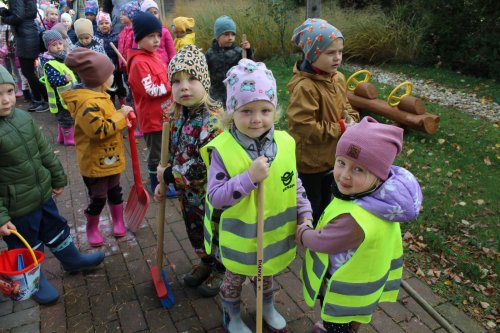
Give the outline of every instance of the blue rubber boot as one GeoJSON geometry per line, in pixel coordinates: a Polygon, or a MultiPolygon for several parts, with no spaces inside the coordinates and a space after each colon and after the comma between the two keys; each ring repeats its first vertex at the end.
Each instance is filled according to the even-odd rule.
{"type": "Polygon", "coordinates": [[[222,317],[223,327],[227,332],[232,333],[253,333],[248,327],[243,321],[241,317],[240,301],[234,301],[232,302],[224,300],[221,297],[221,302],[223,309],[222,317]]]}
{"type": "Polygon", "coordinates": [[[269,330],[274,333],[287,333],[287,328],[286,321],[282,315],[277,311],[274,305],[273,296],[273,292],[266,294],[264,294],[263,300],[263,318],[269,330]]]}
{"type": "Polygon", "coordinates": [[[46,305],[54,303],[58,300],[59,294],[57,290],[45,277],[42,271],[40,271],[40,275],[39,288],[38,292],[32,296],[33,300],[42,305],[46,305]]]}
{"type": "Polygon", "coordinates": [[[148,172],[150,179],[150,185],[151,193],[155,193],[156,186],[158,185],[157,172],[156,168],[154,168],[148,167],[148,172]]]}
{"type": "Polygon", "coordinates": [[[72,273],[75,272],[86,269],[93,268],[98,265],[103,261],[104,257],[104,252],[96,252],[88,254],[81,253],[75,246],[71,236],[68,236],[60,245],[55,248],[51,248],[51,250],[54,255],[61,263],[65,271],[72,273]]]}

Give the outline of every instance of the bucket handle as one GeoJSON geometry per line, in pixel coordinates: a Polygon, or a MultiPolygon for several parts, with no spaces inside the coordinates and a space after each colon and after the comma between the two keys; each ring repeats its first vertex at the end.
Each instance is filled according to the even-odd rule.
{"type": "Polygon", "coordinates": [[[10,229],[9,230],[10,232],[18,237],[21,241],[26,247],[29,251],[34,261],[35,265],[35,268],[39,264],[35,254],[33,250],[29,244],[25,239],[24,237],[19,234],[16,230],[10,229]]]}

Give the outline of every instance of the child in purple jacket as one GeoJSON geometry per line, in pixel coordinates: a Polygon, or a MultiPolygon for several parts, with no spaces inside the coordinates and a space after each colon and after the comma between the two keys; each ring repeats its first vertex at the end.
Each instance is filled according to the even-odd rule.
{"type": "Polygon", "coordinates": [[[296,236],[296,242],[306,248],[301,276],[305,301],[312,308],[317,298],[322,304],[321,317],[324,322],[317,322],[313,332],[344,333],[356,332],[360,324],[370,322],[374,310],[379,302],[396,302],[402,274],[402,259],[403,251],[400,227],[399,223],[412,221],[418,216],[422,201],[422,193],[416,178],[406,169],[392,165],[402,148],[403,138],[403,130],[395,126],[382,124],[370,117],[364,117],[360,123],[348,128],[338,141],[334,171],[334,198],[324,211],[315,230],[308,225],[299,226],[296,236]]]}
{"type": "Polygon", "coordinates": [[[272,332],[287,332],[286,319],[275,309],[273,299],[273,276],[284,270],[295,258],[296,248],[293,240],[298,222],[312,221],[312,210],[301,182],[297,176],[295,156],[295,141],[286,132],[275,130],[274,123],[277,118],[277,95],[276,82],[271,71],[262,63],[256,63],[249,59],[243,59],[228,71],[226,80],[227,96],[226,111],[221,124],[227,129],[202,149],[202,156],[209,167],[207,195],[207,207],[205,223],[205,245],[207,252],[214,250],[221,259],[227,271],[219,293],[223,309],[223,326],[229,332],[247,333],[251,332],[241,318],[240,304],[242,285],[247,277],[253,278],[257,273],[256,255],[257,243],[257,186],[262,183],[265,198],[263,246],[264,251],[263,272],[263,319],[272,332]]]}

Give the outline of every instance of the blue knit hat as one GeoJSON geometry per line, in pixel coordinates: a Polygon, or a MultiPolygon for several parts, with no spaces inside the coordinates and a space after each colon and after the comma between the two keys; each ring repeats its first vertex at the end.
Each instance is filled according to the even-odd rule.
{"type": "Polygon", "coordinates": [[[90,0],[85,3],[85,7],[84,9],[85,15],[90,14],[97,15],[98,11],[98,5],[94,0],[90,0]]]}
{"type": "Polygon", "coordinates": [[[218,40],[219,36],[226,32],[232,32],[236,34],[236,25],[232,18],[228,16],[222,16],[218,18],[217,18],[214,24],[214,37],[218,40]]]}
{"type": "Polygon", "coordinates": [[[301,26],[297,27],[294,31],[292,37],[292,41],[301,48],[305,55],[305,59],[311,63],[313,63],[319,56],[335,39],[340,38],[344,39],[342,33],[336,28],[323,19],[315,18],[309,18],[303,22],[301,26]]]}
{"type": "Polygon", "coordinates": [[[139,12],[132,18],[134,37],[135,35],[135,42],[138,42],[145,37],[150,34],[156,32],[162,33],[162,25],[160,21],[152,14],[148,12],[139,12]]]}

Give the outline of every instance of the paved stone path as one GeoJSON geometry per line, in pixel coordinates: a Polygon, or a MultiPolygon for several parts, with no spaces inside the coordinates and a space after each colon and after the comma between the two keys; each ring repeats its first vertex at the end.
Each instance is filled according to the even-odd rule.
{"type": "MultiPolygon", "coordinates": [[[[208,332],[213,333],[222,332],[220,303],[217,298],[201,298],[195,290],[182,286],[182,277],[196,260],[187,237],[177,201],[171,198],[167,203],[164,251],[168,261],[171,283],[176,304],[169,310],[164,309],[156,296],[149,267],[155,265],[157,217],[158,203],[151,202],[145,221],[135,235],[129,232],[125,237],[118,239],[113,238],[109,214],[106,209],[102,213],[100,226],[105,236],[105,245],[100,249],[106,252],[104,263],[95,270],[73,275],[63,272],[58,261],[47,251],[47,257],[42,266],[46,275],[59,291],[61,296],[58,302],[51,306],[40,306],[32,300],[14,302],[0,295],[0,333],[71,332],[125,332],[208,332]]],[[[85,219],[83,212],[88,200],[85,188],[76,164],[75,148],[55,144],[56,134],[56,118],[49,113],[32,114],[52,143],[68,175],[69,184],[57,202],[62,215],[68,219],[74,237],[80,249],[85,252],[96,251],[88,245],[85,233],[85,219]]],[[[446,333],[447,332],[402,289],[398,302],[382,305],[376,312],[370,325],[363,325],[360,332],[390,332],[446,333]]],[[[319,319],[318,305],[313,311],[305,305],[298,276],[302,257],[301,253],[288,269],[275,278],[277,308],[287,319],[290,333],[310,332],[314,322],[319,319]]],[[[430,288],[406,271],[405,280],[450,322],[456,325],[458,332],[475,333],[484,332],[481,325],[432,292],[430,288]]],[[[255,295],[248,282],[243,289],[243,305],[244,319],[251,328],[255,329],[255,295]]],[[[133,179],[130,166],[122,177],[123,194],[128,195],[133,179]]],[[[144,162],[146,154],[143,139],[138,139],[138,145],[143,172],[142,179],[148,179],[144,162]]],[[[6,244],[0,240],[0,249],[6,244]]]]}

